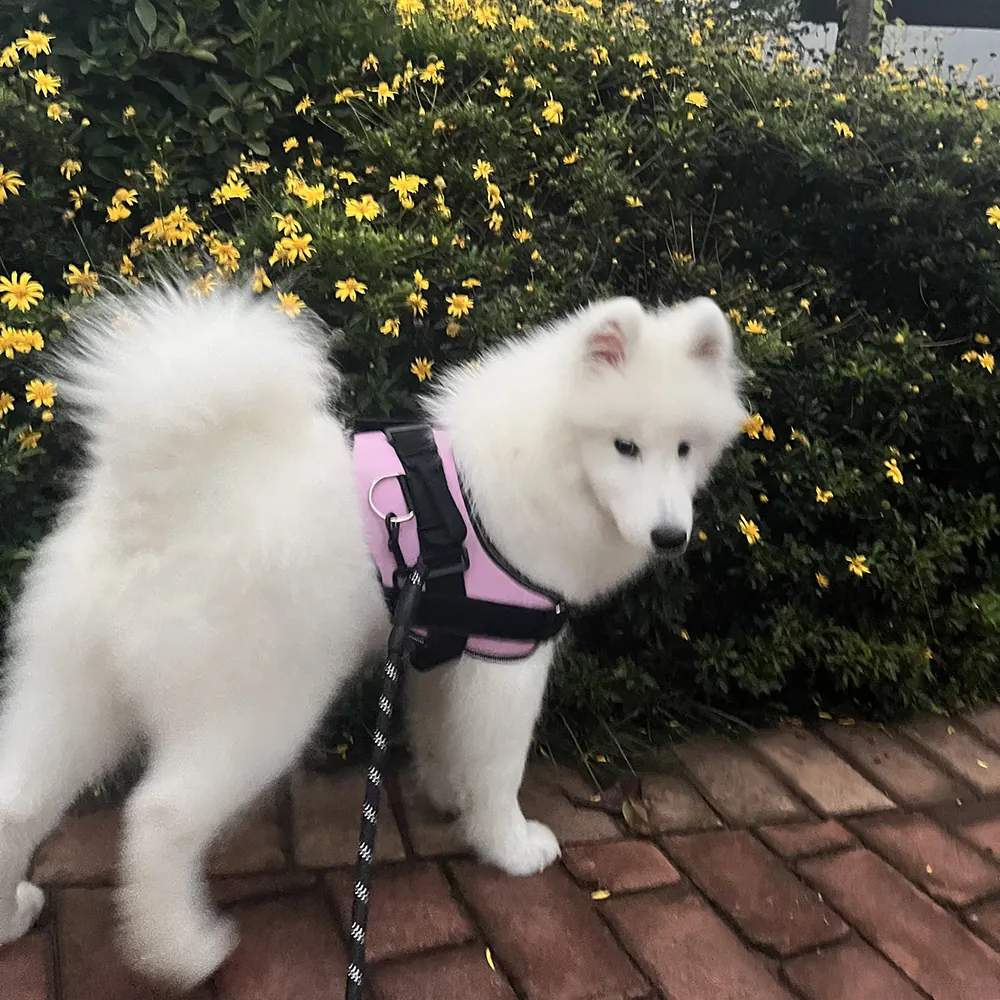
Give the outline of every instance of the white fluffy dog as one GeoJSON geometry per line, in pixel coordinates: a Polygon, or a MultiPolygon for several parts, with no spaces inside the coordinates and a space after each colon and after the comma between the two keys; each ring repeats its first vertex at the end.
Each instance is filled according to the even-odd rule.
{"type": "MultiPolygon", "coordinates": [[[[150,765],[126,804],[120,901],[124,935],[131,962],[148,974],[188,987],[210,975],[234,947],[235,931],[212,910],[201,873],[206,851],[235,815],[292,766],[330,700],[386,634],[388,615],[366,546],[352,473],[350,437],[327,408],[337,381],[317,322],[285,316],[244,289],[225,289],[202,301],[164,280],[154,288],[99,299],[81,323],[59,375],[60,398],[73,404],[88,435],[88,461],[73,499],[36,555],[14,615],[0,735],[0,944],[24,935],[43,907],[43,892],[24,880],[33,852],[84,786],[111,769],[137,740],[149,745],[150,765]]],[[[572,603],[585,604],[636,576],[661,548],[682,549],[692,529],[692,499],[745,417],[730,325],[709,298],[647,312],[634,298],[605,300],[517,340],[442,378],[429,410],[432,423],[450,431],[454,453],[483,525],[509,564],[572,603]]],[[[517,796],[554,649],[550,641],[525,660],[501,665],[470,657],[409,679],[409,732],[423,791],[440,808],[456,811],[466,841],[480,858],[512,874],[537,873],[560,854],[554,834],[522,814],[517,796]]]]}

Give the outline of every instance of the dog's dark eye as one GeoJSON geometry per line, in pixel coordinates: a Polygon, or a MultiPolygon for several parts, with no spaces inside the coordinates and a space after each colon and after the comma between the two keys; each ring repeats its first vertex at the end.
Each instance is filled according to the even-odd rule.
{"type": "Polygon", "coordinates": [[[614,443],[617,451],[625,457],[632,458],[637,458],[640,453],[640,449],[634,442],[622,439],[616,439],[614,443]]]}
{"type": "Polygon", "coordinates": [[[679,443],[677,452],[679,457],[684,458],[690,453],[691,447],[689,443],[685,441],[679,443]]]}

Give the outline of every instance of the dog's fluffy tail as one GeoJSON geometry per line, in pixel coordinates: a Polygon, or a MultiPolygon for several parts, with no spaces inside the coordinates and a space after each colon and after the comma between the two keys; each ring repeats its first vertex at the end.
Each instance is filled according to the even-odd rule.
{"type": "Polygon", "coordinates": [[[161,456],[185,447],[195,437],[227,430],[269,437],[282,435],[323,406],[334,386],[335,372],[328,362],[321,324],[304,313],[294,319],[281,313],[273,297],[256,297],[246,286],[223,286],[204,299],[196,297],[178,275],[162,276],[124,294],[101,293],[82,313],[54,365],[60,399],[65,399],[87,433],[94,456],[145,465],[157,451],[161,456]]]}

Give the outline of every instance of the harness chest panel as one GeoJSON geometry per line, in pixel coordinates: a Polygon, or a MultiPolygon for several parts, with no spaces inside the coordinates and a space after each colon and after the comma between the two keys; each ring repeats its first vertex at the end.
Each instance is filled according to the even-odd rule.
{"type": "Polygon", "coordinates": [[[414,630],[414,665],[424,670],[465,653],[496,660],[519,660],[531,654],[541,642],[554,637],[562,629],[564,614],[558,597],[520,577],[493,548],[474,515],[465,496],[447,432],[413,424],[357,433],[353,437],[353,463],[357,496],[369,548],[390,608],[398,595],[400,562],[411,567],[419,561],[426,563],[427,581],[414,630]],[[399,552],[393,552],[386,516],[395,515],[399,552]],[[443,552],[450,555],[440,566],[433,563],[443,552]]]}

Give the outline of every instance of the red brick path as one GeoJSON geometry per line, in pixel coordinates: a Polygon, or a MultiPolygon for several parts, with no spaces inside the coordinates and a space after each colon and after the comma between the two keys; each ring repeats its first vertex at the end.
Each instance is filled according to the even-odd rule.
{"type": "MultiPolygon", "coordinates": [[[[898,730],[863,725],[772,731],[741,746],[710,738],[676,747],[673,769],[608,790],[598,799],[580,778],[543,763],[532,768],[524,793],[525,812],[550,824],[566,846],[562,863],[529,880],[511,879],[461,856],[449,827],[417,807],[404,782],[395,783],[383,816],[369,946],[372,1000],[1000,1000],[1000,706],[964,718],[926,720],[898,730]]],[[[220,973],[193,996],[201,1000],[341,1000],[346,961],[344,944],[362,778],[353,770],[332,775],[301,771],[262,805],[216,853],[212,865],[214,898],[242,925],[242,944],[220,973]]],[[[1,1000],[144,1000],[162,995],[121,967],[115,948],[112,894],[119,816],[106,809],[70,817],[37,854],[34,877],[51,888],[49,909],[32,935],[0,952],[1,1000]]]]}

